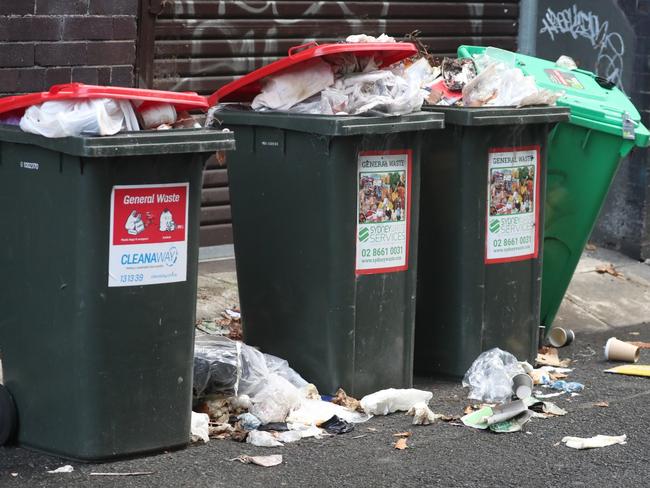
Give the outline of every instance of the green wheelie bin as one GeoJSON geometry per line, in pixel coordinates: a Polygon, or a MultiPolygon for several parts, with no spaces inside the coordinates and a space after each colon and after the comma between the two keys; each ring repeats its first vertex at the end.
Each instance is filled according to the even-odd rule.
{"type": "MultiPolygon", "coordinates": [[[[570,108],[571,114],[569,121],[558,124],[549,136],[547,191],[545,207],[541,323],[549,331],[579,260],[600,212],[611,184],[622,159],[635,147],[648,147],[650,134],[641,121],[640,115],[627,96],[611,83],[586,70],[564,68],[551,61],[514,53],[510,53],[514,58],[515,65],[526,74],[534,77],[539,87],[565,93],[556,104],[570,108]]],[[[485,47],[459,46],[458,57],[468,57],[485,52],[485,47]]]]}
{"type": "Polygon", "coordinates": [[[548,132],[558,123],[568,119],[568,109],[561,107],[502,107],[462,108],[437,106],[429,108],[445,114],[445,130],[431,132],[422,157],[417,307],[415,333],[414,370],[416,374],[462,376],[481,352],[496,347],[509,351],[521,360],[533,361],[538,347],[542,262],[541,248],[543,235],[544,202],[548,132]]]}
{"type": "MultiPolygon", "coordinates": [[[[0,219],[4,230],[0,234],[0,268],[3,274],[0,289],[0,346],[5,388],[0,388],[0,421],[14,421],[7,393],[14,398],[18,419],[16,439],[19,445],[72,459],[98,461],[180,447],[189,443],[191,413],[193,348],[199,243],[199,217],[203,167],[210,153],[234,148],[234,133],[205,129],[124,132],[104,137],[87,136],[51,138],[24,132],[15,126],[0,125],[0,219]]],[[[0,426],[0,435],[6,440],[16,426],[0,426]]]]}
{"type": "MultiPolygon", "coordinates": [[[[403,388],[412,386],[420,175],[420,161],[424,136],[444,126],[442,114],[421,112],[400,116],[329,116],[229,110],[227,105],[213,115],[236,133],[237,151],[229,154],[228,169],[236,262],[244,341],[287,360],[294,369],[326,395],[341,387],[351,395],[360,396],[388,387],[403,388]]],[[[212,99],[238,102],[259,92],[259,81],[265,75],[323,55],[372,49],[382,58],[415,55],[413,44],[396,43],[381,45],[320,45],[262,68],[219,90],[212,99]]]]}

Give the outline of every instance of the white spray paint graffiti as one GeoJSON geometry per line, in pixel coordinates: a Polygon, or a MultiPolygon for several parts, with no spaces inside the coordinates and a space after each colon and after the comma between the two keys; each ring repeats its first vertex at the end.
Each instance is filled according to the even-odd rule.
{"type": "Polygon", "coordinates": [[[610,32],[608,20],[601,21],[598,15],[580,10],[575,4],[571,7],[558,11],[548,8],[542,20],[542,27],[538,34],[548,34],[551,40],[555,41],[557,35],[568,34],[574,39],[583,38],[588,40],[593,48],[597,53],[594,71],[623,89],[623,56],[625,52],[625,44],[620,32],[610,32]]]}

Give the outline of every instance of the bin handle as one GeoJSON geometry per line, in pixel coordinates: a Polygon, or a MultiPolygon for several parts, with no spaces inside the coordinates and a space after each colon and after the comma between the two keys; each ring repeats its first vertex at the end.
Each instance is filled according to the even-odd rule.
{"type": "Polygon", "coordinates": [[[311,41],[311,42],[289,48],[288,52],[288,56],[293,57],[296,53],[297,55],[296,51],[300,50],[300,52],[307,49],[307,48],[314,47],[318,46],[318,43],[315,41],[311,41]]]}
{"type": "Polygon", "coordinates": [[[82,83],[78,83],[75,82],[71,83],[53,85],[50,89],[49,92],[51,94],[56,94],[64,90],[70,90],[75,91],[80,89],[83,85],[82,83]]]}

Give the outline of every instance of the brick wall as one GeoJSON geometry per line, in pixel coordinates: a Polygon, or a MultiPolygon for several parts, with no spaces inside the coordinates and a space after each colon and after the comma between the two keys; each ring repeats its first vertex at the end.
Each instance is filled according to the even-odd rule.
{"type": "Polygon", "coordinates": [[[47,90],[51,85],[74,81],[92,84],[124,86],[133,86],[136,48],[138,0],[0,0],[0,94],[10,94],[47,90]]]}

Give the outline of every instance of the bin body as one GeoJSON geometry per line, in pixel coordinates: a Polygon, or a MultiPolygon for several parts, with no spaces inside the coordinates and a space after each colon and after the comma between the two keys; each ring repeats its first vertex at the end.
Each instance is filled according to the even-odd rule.
{"type": "MultiPolygon", "coordinates": [[[[324,394],[343,388],[350,394],[360,396],[383,388],[412,386],[412,357],[415,302],[420,156],[423,130],[443,126],[440,114],[414,114],[402,117],[339,117],[220,112],[217,117],[235,131],[238,150],[230,155],[228,166],[236,261],[244,340],[249,344],[288,360],[290,365],[324,394]],[[406,235],[386,236],[388,253],[403,245],[402,266],[392,260],[388,264],[364,270],[357,253],[371,251],[360,249],[380,231],[372,230],[369,238],[358,222],[362,160],[379,162],[383,158],[409,162],[405,197],[410,200],[410,215],[406,220],[406,235]]],[[[376,172],[379,178],[386,177],[386,171],[380,167],[376,172]]],[[[375,228],[394,229],[375,222],[375,228]]]]}
{"type": "MultiPolygon", "coordinates": [[[[510,58],[527,75],[534,76],[539,88],[564,92],[556,104],[571,108],[570,120],[557,125],[550,134],[548,150],[548,183],[546,204],[543,282],[540,318],[548,333],[605,200],[607,193],[622,159],[636,146],[643,147],[648,145],[650,134],[640,121],[640,115],[627,96],[617,88],[590,72],[581,69],[569,70],[549,61],[524,55],[506,52],[504,58],[510,58]]],[[[485,52],[486,47],[460,46],[457,53],[462,58],[485,52]]]]}
{"type": "MultiPolygon", "coordinates": [[[[210,150],[233,147],[232,133],[227,136],[209,130],[122,134],[110,137],[47,139],[6,127],[0,128],[0,219],[7,230],[0,235],[0,269],[4,270],[1,296],[0,341],[5,384],[15,399],[19,418],[18,444],[69,458],[84,460],[101,460],[183,446],[188,443],[190,426],[193,344],[197,277],[199,218],[202,167],[210,150]],[[177,214],[175,221],[186,228],[185,239],[161,245],[176,247],[173,257],[166,256],[162,269],[182,272],[180,261],[185,261],[185,279],[154,278],[146,275],[147,264],[133,267],[137,281],[109,287],[109,255],[122,249],[111,241],[112,191],[123,184],[130,188],[153,185],[171,191],[179,185],[187,189],[180,202],[186,209],[186,217],[177,214]]],[[[134,256],[139,248],[136,243],[129,255],[134,256]]],[[[144,240],[148,230],[135,236],[144,240]]]]}
{"type": "Polygon", "coordinates": [[[493,347],[499,347],[510,352],[522,360],[532,361],[536,355],[540,307],[543,205],[546,175],[547,134],[554,123],[567,118],[568,110],[549,107],[522,109],[500,108],[463,108],[431,107],[445,114],[445,130],[431,133],[422,162],[420,236],[415,351],[415,374],[436,374],[462,376],[480,353],[493,347]]]}

